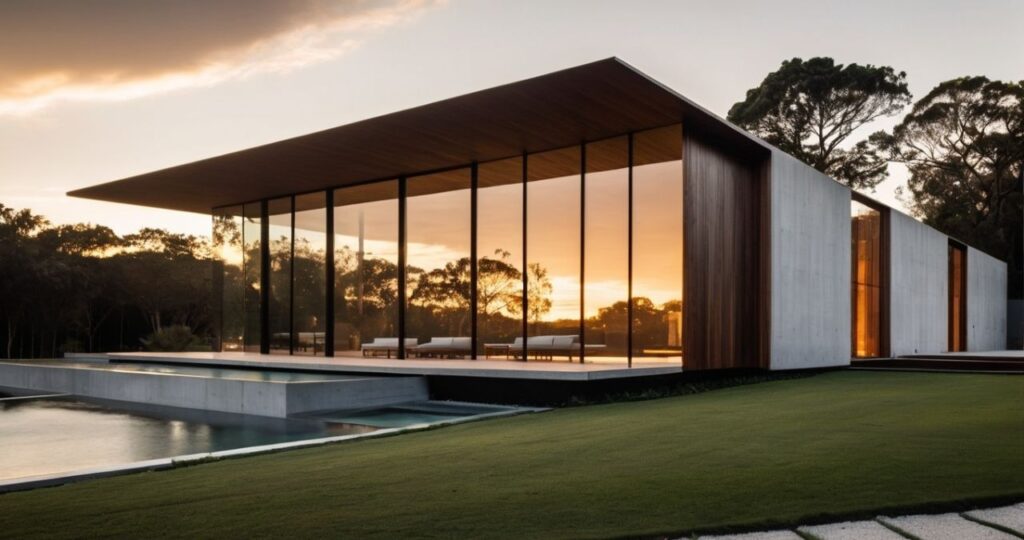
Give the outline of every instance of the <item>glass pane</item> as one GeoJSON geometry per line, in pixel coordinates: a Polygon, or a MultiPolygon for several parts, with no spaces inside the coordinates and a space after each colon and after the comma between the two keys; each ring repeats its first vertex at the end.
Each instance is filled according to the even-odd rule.
{"type": "Polygon", "coordinates": [[[471,169],[465,168],[452,171],[409,178],[407,182],[407,279],[406,337],[417,339],[418,345],[407,351],[407,356],[430,357],[463,357],[471,354],[470,269],[470,197],[471,169]]]}
{"type": "Polygon", "coordinates": [[[513,357],[511,347],[523,335],[522,318],[522,271],[523,181],[522,158],[514,158],[478,165],[477,215],[478,267],[478,354],[484,357],[507,359],[513,357]]]}
{"type": "Polygon", "coordinates": [[[852,259],[853,296],[852,301],[853,315],[852,356],[857,357],[876,357],[880,355],[881,316],[880,312],[881,276],[881,212],[854,200],[851,205],[852,259]]]}
{"type": "Polygon", "coordinates": [[[529,336],[527,350],[530,358],[570,360],[579,357],[581,347],[579,318],[581,302],[580,277],[581,175],[579,146],[528,156],[527,210],[528,214],[527,233],[528,326],[529,336]]]}
{"type": "Polygon", "coordinates": [[[244,308],[245,294],[245,282],[243,278],[243,248],[242,231],[243,227],[242,206],[238,206],[219,210],[214,213],[212,233],[215,259],[218,270],[215,274],[215,293],[220,302],[218,310],[218,339],[221,351],[242,351],[244,344],[245,312],[244,308]]]}
{"type": "Polygon", "coordinates": [[[398,181],[393,180],[371,184],[338,189],[334,193],[335,305],[334,336],[335,356],[356,356],[364,354],[362,344],[377,344],[365,349],[365,355],[392,357],[397,354],[398,282],[398,181]]]}
{"type": "Polygon", "coordinates": [[[323,356],[324,352],[326,325],[326,193],[319,192],[296,196],[295,201],[294,249],[292,286],[293,294],[293,325],[295,336],[293,349],[295,354],[323,356]]]}
{"type": "Polygon", "coordinates": [[[270,275],[269,314],[270,353],[289,354],[291,342],[291,299],[292,201],[290,197],[270,200],[268,206],[270,275]]]}
{"type": "Polygon", "coordinates": [[[683,196],[682,129],[680,124],[638,133],[634,136],[633,177],[634,186],[633,241],[633,358],[643,357],[645,362],[661,358],[675,363],[681,360],[683,332],[682,310],[683,292],[683,196]]]}
{"type": "Polygon", "coordinates": [[[261,203],[251,203],[244,206],[243,234],[244,252],[243,256],[244,278],[244,351],[260,353],[261,335],[261,322],[260,303],[262,254],[261,247],[262,243],[261,228],[261,203]]]}
{"type": "Polygon", "coordinates": [[[629,149],[627,136],[587,144],[585,156],[586,160],[584,301],[586,357],[615,357],[624,361],[627,357],[628,321],[627,311],[629,298],[628,281],[629,206],[629,149]]]}

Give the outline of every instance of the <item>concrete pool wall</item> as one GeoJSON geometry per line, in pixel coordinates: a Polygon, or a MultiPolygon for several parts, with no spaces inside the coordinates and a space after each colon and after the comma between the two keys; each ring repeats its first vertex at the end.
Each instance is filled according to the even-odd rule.
{"type": "Polygon", "coordinates": [[[427,382],[424,377],[323,376],[321,380],[255,380],[216,375],[204,376],[145,371],[123,371],[97,366],[22,363],[0,363],[0,386],[22,391],[54,392],[101,399],[281,418],[296,414],[332,410],[369,408],[429,399],[427,382]]]}

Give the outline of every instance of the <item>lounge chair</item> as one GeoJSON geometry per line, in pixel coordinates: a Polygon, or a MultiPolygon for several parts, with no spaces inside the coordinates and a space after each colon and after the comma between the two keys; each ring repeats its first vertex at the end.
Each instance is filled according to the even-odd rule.
{"type": "Polygon", "coordinates": [[[436,337],[431,339],[428,343],[417,345],[410,350],[418,357],[463,357],[471,353],[471,337],[436,337]]]}
{"type": "MultiPolygon", "coordinates": [[[[375,357],[384,354],[387,358],[391,358],[393,353],[397,358],[399,350],[399,338],[389,337],[379,337],[374,339],[371,343],[361,344],[361,351],[363,356],[375,357]]],[[[410,350],[417,345],[417,338],[406,338],[404,342],[406,350],[410,350]]]]}
{"type": "MultiPolygon", "coordinates": [[[[570,361],[580,355],[580,344],[578,335],[548,335],[529,337],[526,341],[526,354],[536,359],[542,359],[553,360],[554,356],[567,356],[570,361]]],[[[517,359],[523,356],[522,338],[517,338],[509,347],[509,353],[517,359]]],[[[607,345],[599,344],[588,344],[584,346],[585,351],[592,351],[604,349],[607,345]]]]}
{"type": "Polygon", "coordinates": [[[315,353],[323,350],[325,339],[325,332],[297,332],[296,337],[295,348],[302,351],[312,350],[315,353]]]}

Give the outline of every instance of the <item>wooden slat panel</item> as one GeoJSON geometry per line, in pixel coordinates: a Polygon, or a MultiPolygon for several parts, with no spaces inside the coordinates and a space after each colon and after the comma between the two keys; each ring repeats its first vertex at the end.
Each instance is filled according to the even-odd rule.
{"type": "Polygon", "coordinates": [[[726,146],[689,129],[684,142],[685,194],[685,275],[684,358],[687,369],[714,369],[761,366],[762,338],[761,259],[760,253],[762,164],[725,152],[726,146]]]}

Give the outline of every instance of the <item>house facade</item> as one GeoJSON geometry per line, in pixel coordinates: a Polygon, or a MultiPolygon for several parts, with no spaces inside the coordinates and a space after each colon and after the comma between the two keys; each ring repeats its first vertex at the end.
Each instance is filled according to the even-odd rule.
{"type": "Polygon", "coordinates": [[[211,214],[217,259],[214,270],[217,350],[282,355],[447,358],[677,364],[688,370],[754,368],[779,370],[849,365],[853,358],[1003,349],[1006,342],[1006,264],[858,193],[712,114],[617,59],[613,58],[344,126],[72,192],[73,196],[211,214]]]}

